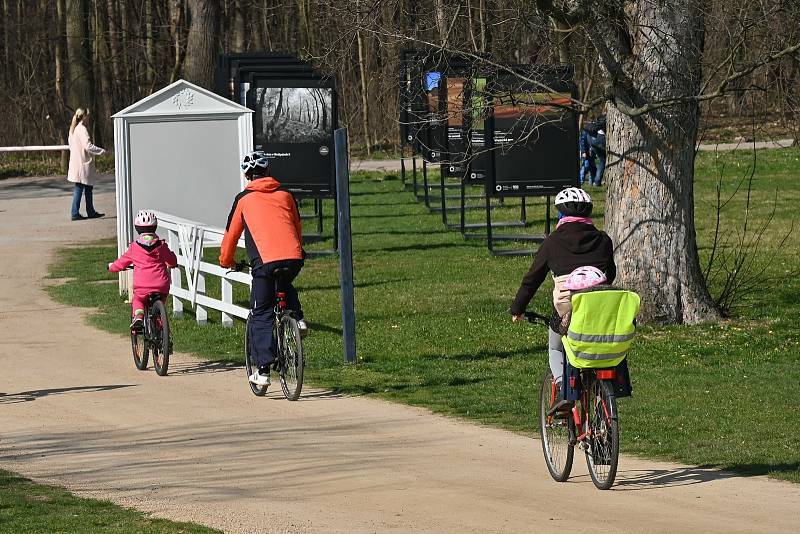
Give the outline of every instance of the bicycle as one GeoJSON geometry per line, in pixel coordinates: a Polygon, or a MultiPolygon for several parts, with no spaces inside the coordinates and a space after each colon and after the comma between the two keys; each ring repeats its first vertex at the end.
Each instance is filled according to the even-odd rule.
{"type": "Polygon", "coordinates": [[[169,362],[169,357],[172,351],[172,341],[170,327],[165,306],[161,299],[163,295],[157,291],[148,295],[145,301],[144,318],[141,327],[131,329],[131,340],[134,363],[137,369],[146,370],[150,353],[152,352],[154,369],[159,376],[165,376],[168,370],[169,362]]]}
{"type": "MultiPolygon", "coordinates": [[[[566,481],[570,474],[576,445],[584,451],[590,476],[595,486],[604,491],[613,485],[617,471],[619,454],[619,420],[613,385],[616,374],[615,368],[602,369],[580,369],[579,379],[581,387],[580,398],[569,411],[556,412],[553,408],[557,393],[552,373],[548,368],[543,378],[540,390],[539,418],[542,446],[546,464],[552,478],[560,483],[566,481]]],[[[526,312],[525,317],[530,323],[549,325],[549,318],[533,312],[526,312]]]]}
{"type": "MultiPolygon", "coordinates": [[[[300,396],[302,388],[305,363],[302,341],[296,319],[292,310],[287,309],[285,288],[287,284],[286,278],[289,272],[285,267],[274,270],[276,303],[274,309],[275,318],[273,330],[273,337],[277,348],[272,368],[279,374],[281,386],[285,397],[291,401],[296,401],[300,396]]],[[[269,386],[260,386],[249,381],[249,377],[259,369],[251,355],[250,328],[252,313],[247,318],[245,333],[245,369],[251,391],[257,396],[265,396],[269,386]]],[[[240,271],[245,265],[238,262],[233,270],[240,271]]]]}

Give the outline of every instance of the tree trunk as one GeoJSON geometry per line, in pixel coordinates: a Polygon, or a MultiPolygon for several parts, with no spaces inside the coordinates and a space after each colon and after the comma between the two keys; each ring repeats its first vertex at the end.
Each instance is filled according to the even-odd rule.
{"type": "Polygon", "coordinates": [[[188,4],[191,18],[185,63],[185,75],[188,80],[201,86],[210,89],[212,85],[216,58],[219,21],[219,5],[217,0],[188,0],[188,4]]]}
{"type": "Polygon", "coordinates": [[[363,49],[363,39],[360,29],[357,33],[357,38],[358,58],[360,78],[362,113],[362,123],[364,135],[364,139],[367,155],[370,156],[372,148],[369,133],[369,101],[367,92],[366,71],[366,60],[363,49]]]}
{"type": "MultiPolygon", "coordinates": [[[[56,92],[58,113],[55,121],[57,125],[58,131],[59,144],[66,145],[67,141],[66,129],[70,119],[66,111],[66,94],[64,78],[64,47],[66,23],[65,16],[65,7],[64,0],[56,0],[56,16],[55,57],[55,88],[56,92]]],[[[60,169],[62,173],[67,173],[69,152],[62,150],[60,160],[60,169]]]]}
{"type": "Polygon", "coordinates": [[[66,19],[68,67],[67,102],[72,111],[80,107],[93,107],[93,82],[87,34],[87,24],[88,8],[86,0],[66,0],[66,9],[65,13],[66,19]]]}
{"type": "Polygon", "coordinates": [[[680,96],[699,94],[704,33],[703,8],[696,0],[654,3],[639,1],[627,18],[628,27],[616,34],[609,28],[599,39],[610,39],[610,46],[598,46],[604,66],[610,71],[617,107],[609,105],[607,145],[609,149],[608,186],[605,219],[606,230],[616,246],[615,255],[619,273],[616,284],[639,292],[642,298],[642,319],[666,323],[695,323],[719,318],[719,312],[707,290],[700,266],[695,232],[693,187],[695,150],[699,119],[699,106],[695,101],[666,107],[634,117],[622,113],[626,108],[680,96]]]}
{"type": "Polygon", "coordinates": [[[182,0],[169,0],[170,32],[172,37],[174,50],[172,71],[170,76],[169,83],[172,83],[177,80],[181,70],[183,62],[182,31],[182,0]]]}
{"type": "Polygon", "coordinates": [[[447,27],[447,23],[445,15],[445,11],[444,0],[434,0],[434,12],[438,37],[437,41],[442,46],[446,46],[447,27]]]}
{"type": "Polygon", "coordinates": [[[234,52],[245,52],[245,26],[243,12],[242,0],[235,0],[233,7],[233,43],[231,51],[234,52]]]}
{"type": "Polygon", "coordinates": [[[153,0],[145,0],[145,10],[144,14],[145,20],[145,45],[146,75],[147,93],[151,93],[155,87],[156,81],[155,67],[156,62],[154,40],[154,19],[155,13],[153,7],[153,0]]]}

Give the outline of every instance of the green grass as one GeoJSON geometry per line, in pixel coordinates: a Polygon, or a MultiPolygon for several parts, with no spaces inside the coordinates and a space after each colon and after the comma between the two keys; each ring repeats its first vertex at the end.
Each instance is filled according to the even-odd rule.
{"type": "MultiPolygon", "coordinates": [[[[465,240],[456,232],[444,230],[440,214],[431,214],[405,190],[396,175],[356,174],[351,183],[359,365],[343,366],[337,260],[333,257],[309,260],[297,282],[312,331],[306,341],[308,382],[347,393],[372,395],[528,434],[536,432],[535,398],[539,380],[546,366],[546,332],[541,328],[511,323],[506,311],[531,258],[492,258],[487,253],[484,241],[465,240]]],[[[751,229],[767,220],[777,188],[780,192],[775,219],[760,243],[766,267],[763,286],[733,310],[735,318],[713,325],[667,327],[645,326],[629,357],[635,397],[621,400],[622,448],[627,453],[735,470],[743,474],[765,474],[800,483],[800,440],[790,418],[800,407],[794,387],[800,382],[800,338],[798,334],[800,282],[785,273],[797,267],[798,239],[794,235],[780,247],[781,238],[790,231],[800,199],[800,188],[795,171],[800,165],[800,150],[759,151],[750,222],[751,229]]],[[[91,324],[125,335],[129,308],[116,297],[116,286],[96,282],[113,278],[104,271],[107,261],[115,257],[115,246],[108,244],[63,251],[52,270],[52,277],[72,277],[76,280],[49,289],[58,301],[97,309],[91,324]]],[[[714,183],[724,164],[725,191],[731,191],[752,160],[750,153],[699,154],[696,186],[698,235],[702,256],[707,257],[714,224],[714,183]]],[[[188,317],[174,322],[175,347],[207,358],[242,362],[242,324],[228,330],[218,326],[219,316],[211,312],[211,326],[199,327],[188,317]]],[[[743,219],[743,201],[737,198],[722,211],[726,230],[736,229],[743,219]]],[[[542,232],[544,210],[541,198],[528,205],[530,231],[542,232]]],[[[507,207],[496,210],[495,221],[518,218],[519,201],[509,201],[507,207]]],[[[550,288],[545,284],[530,306],[544,312],[548,307],[550,288]]],[[[602,227],[603,202],[600,190],[592,190],[597,200],[595,222],[602,227]]],[[[237,288],[235,299],[244,304],[248,298],[243,288],[237,288]]],[[[218,282],[209,279],[209,293],[219,294],[218,282]]],[[[480,210],[469,214],[472,223],[483,218],[480,210]]],[[[330,247],[330,240],[316,247],[330,247]]]]}
{"type": "Polygon", "coordinates": [[[0,533],[47,533],[88,533],[130,534],[149,533],[155,534],[182,533],[215,533],[220,531],[190,523],[176,522],[154,518],[140,512],[118,506],[110,502],[76,497],[65,490],[57,487],[38,484],[4,470],[0,470],[0,533]]]}

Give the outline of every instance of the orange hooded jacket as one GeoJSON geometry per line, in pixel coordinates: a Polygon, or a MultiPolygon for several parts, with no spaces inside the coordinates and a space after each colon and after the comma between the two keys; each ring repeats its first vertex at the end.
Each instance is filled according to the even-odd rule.
{"type": "Polygon", "coordinates": [[[220,251],[219,264],[224,267],[233,267],[237,242],[244,231],[247,252],[253,269],[274,261],[290,259],[303,259],[303,253],[301,244],[302,234],[301,220],[294,199],[290,193],[278,190],[281,184],[271,176],[252,180],[235,199],[230,213],[220,251]]]}

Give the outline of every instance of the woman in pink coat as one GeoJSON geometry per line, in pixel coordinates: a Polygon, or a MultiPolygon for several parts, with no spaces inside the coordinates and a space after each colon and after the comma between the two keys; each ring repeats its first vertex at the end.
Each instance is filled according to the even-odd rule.
{"type": "Polygon", "coordinates": [[[71,214],[72,221],[87,219],[79,213],[81,196],[85,194],[86,204],[87,218],[97,218],[105,215],[94,210],[92,192],[97,173],[95,169],[94,157],[104,154],[105,150],[92,144],[86,125],[89,115],[88,110],[78,108],[72,119],[68,138],[70,155],[67,179],[75,184],[72,203],[71,214]]]}
{"type": "Polygon", "coordinates": [[[169,269],[177,266],[177,257],[155,232],[157,228],[157,219],[154,213],[142,210],[136,216],[134,224],[139,236],[122,256],[107,266],[110,272],[119,272],[130,267],[134,267],[133,278],[133,294],[131,298],[133,320],[131,326],[132,330],[141,327],[144,315],[145,302],[149,294],[156,292],[162,294],[162,301],[165,302],[170,289],[170,282],[169,269]]]}

